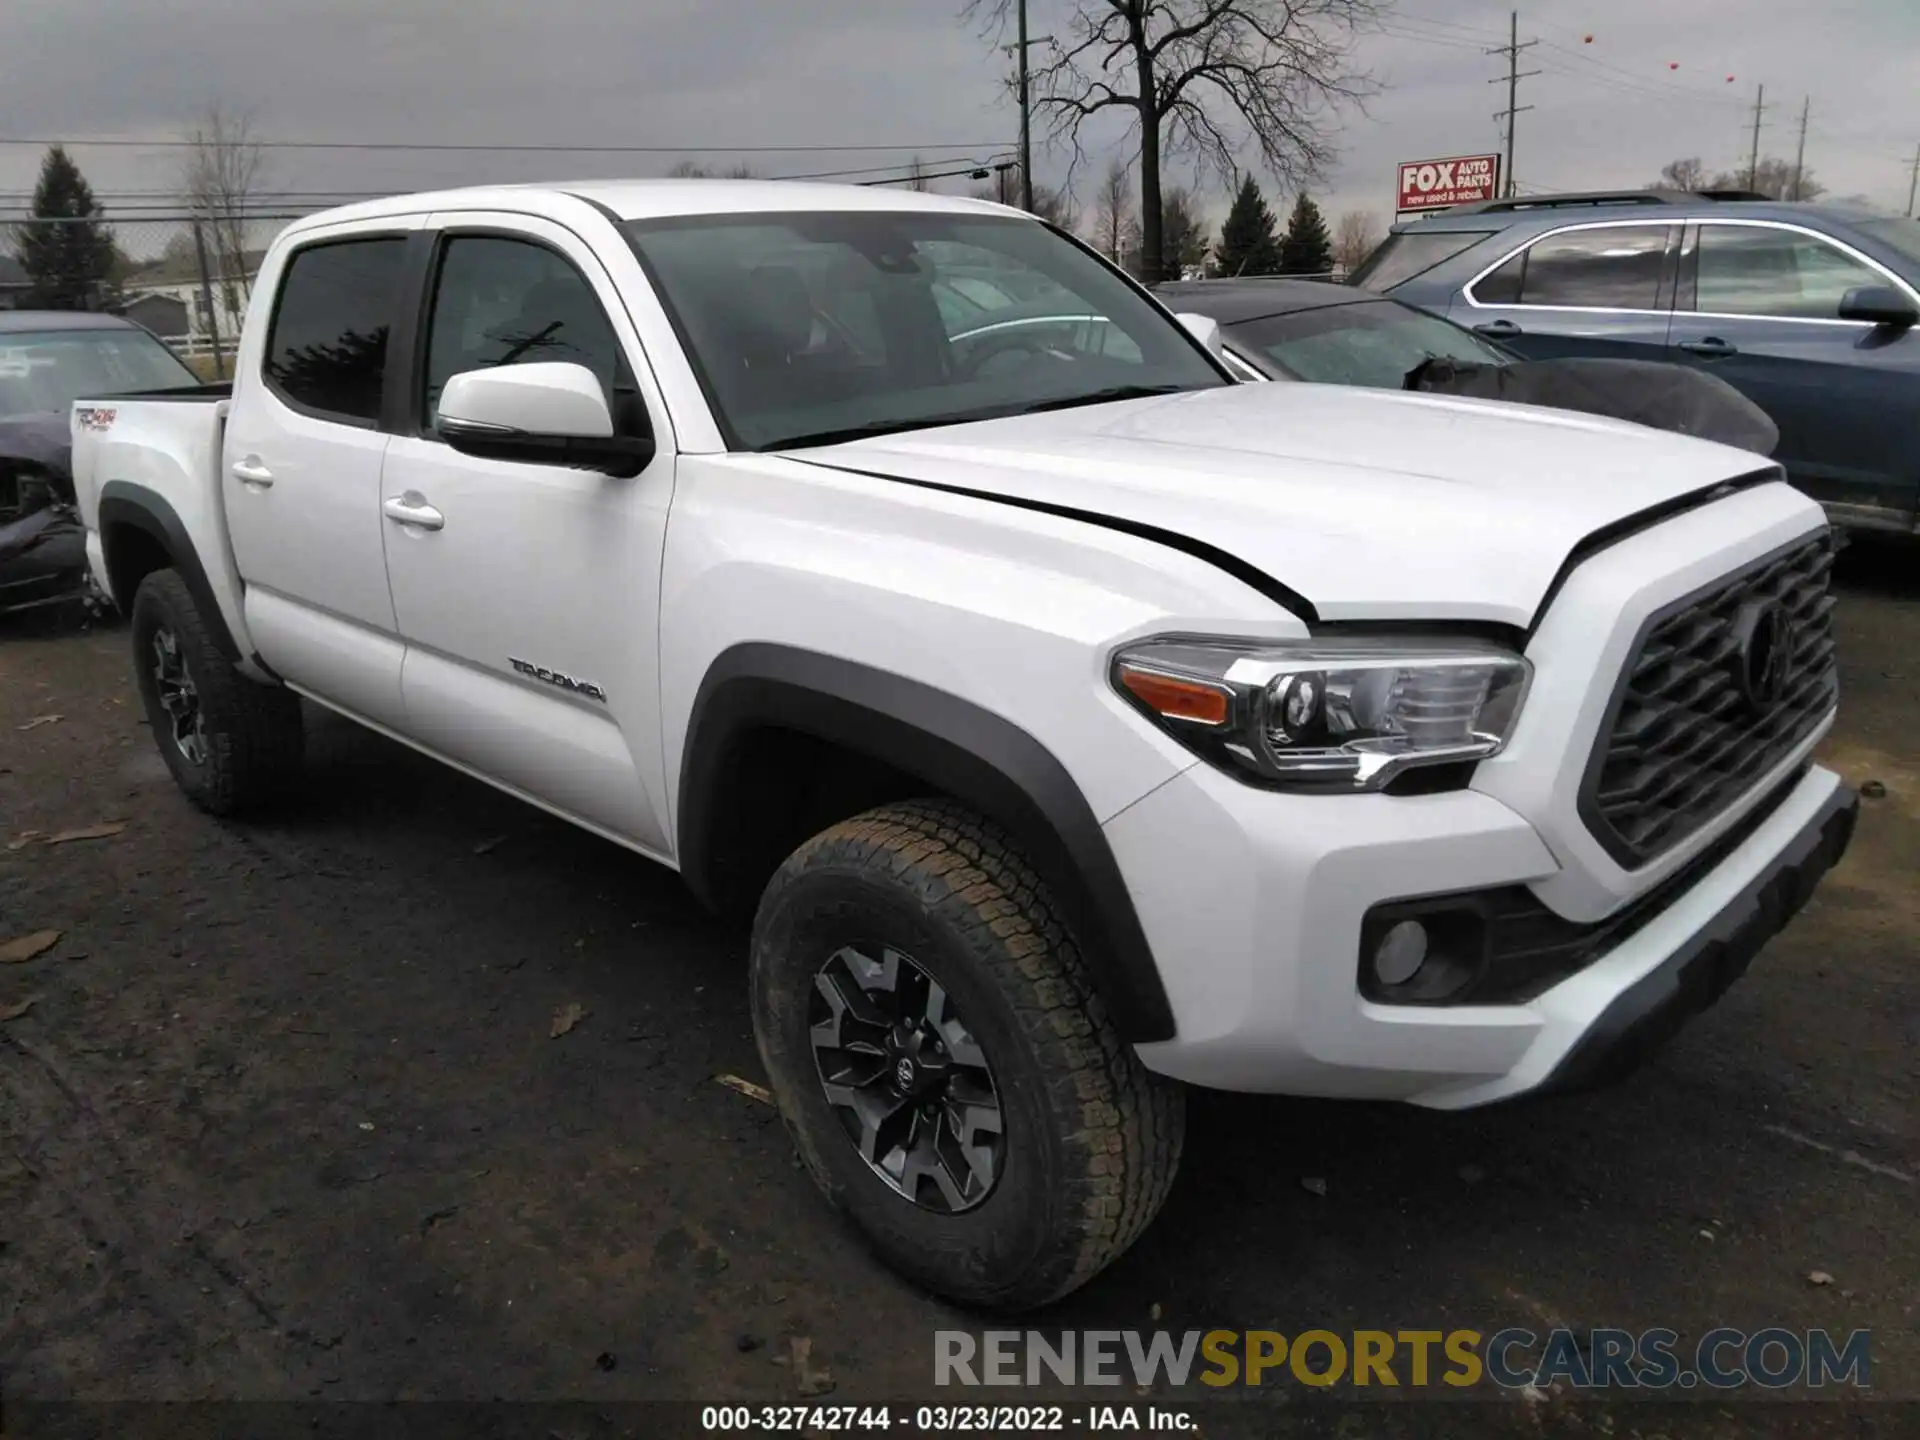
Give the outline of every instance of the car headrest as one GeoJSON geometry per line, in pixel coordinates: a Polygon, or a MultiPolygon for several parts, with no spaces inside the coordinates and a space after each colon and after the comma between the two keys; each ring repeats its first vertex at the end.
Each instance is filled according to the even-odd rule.
{"type": "Polygon", "coordinates": [[[791,266],[768,265],[757,267],[748,274],[755,328],[762,332],[763,342],[778,350],[783,357],[806,351],[812,340],[814,316],[810,293],[800,272],[791,266]]]}

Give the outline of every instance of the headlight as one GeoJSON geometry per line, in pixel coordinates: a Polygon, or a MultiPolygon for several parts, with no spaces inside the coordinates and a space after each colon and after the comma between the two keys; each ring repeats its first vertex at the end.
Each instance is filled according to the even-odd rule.
{"type": "Polygon", "coordinates": [[[1167,732],[1204,757],[1251,780],[1292,788],[1344,791],[1378,790],[1410,767],[1481,759],[1499,752],[1514,728],[1531,671],[1525,658],[1489,643],[1371,638],[1272,643],[1206,639],[1155,640],[1126,647],[1114,657],[1112,679],[1119,692],[1167,732]]]}

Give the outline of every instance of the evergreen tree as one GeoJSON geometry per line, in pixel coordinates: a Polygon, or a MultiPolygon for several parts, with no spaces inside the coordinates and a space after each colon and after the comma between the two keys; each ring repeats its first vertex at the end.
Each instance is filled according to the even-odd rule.
{"type": "Polygon", "coordinates": [[[1210,238],[1194,197],[1183,187],[1171,187],[1162,192],[1162,234],[1165,280],[1180,280],[1184,269],[1203,267],[1210,245],[1210,238]]]}
{"type": "Polygon", "coordinates": [[[111,231],[101,220],[103,213],[83,175],[61,146],[50,147],[43,161],[31,208],[35,222],[16,226],[15,253],[32,286],[27,304],[36,308],[71,310],[98,309],[108,298],[118,253],[111,231]]]}
{"type": "Polygon", "coordinates": [[[1223,225],[1215,251],[1218,273],[1228,277],[1278,274],[1281,268],[1281,254],[1275,218],[1250,174],[1244,179],[1223,225]]]}
{"type": "Polygon", "coordinates": [[[1333,263],[1332,242],[1324,219],[1318,208],[1307,194],[1302,191],[1291,214],[1280,247],[1280,274],[1324,274],[1331,271],[1333,263]]]}

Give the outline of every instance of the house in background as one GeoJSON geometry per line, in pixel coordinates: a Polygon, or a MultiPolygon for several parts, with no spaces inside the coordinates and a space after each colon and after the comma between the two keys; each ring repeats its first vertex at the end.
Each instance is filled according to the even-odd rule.
{"type": "MultiPolygon", "coordinates": [[[[191,353],[210,343],[214,332],[207,313],[205,287],[195,256],[165,255],[132,268],[121,283],[125,314],[167,340],[176,342],[191,353]]],[[[239,332],[239,317],[244,315],[253,282],[266,252],[262,249],[245,251],[240,274],[230,277],[223,274],[210,277],[214,303],[220,308],[215,319],[223,347],[231,349],[239,332]]]]}
{"type": "Polygon", "coordinates": [[[165,339],[186,339],[191,328],[191,312],[186,302],[170,294],[155,291],[129,296],[119,310],[124,317],[165,339]]]}

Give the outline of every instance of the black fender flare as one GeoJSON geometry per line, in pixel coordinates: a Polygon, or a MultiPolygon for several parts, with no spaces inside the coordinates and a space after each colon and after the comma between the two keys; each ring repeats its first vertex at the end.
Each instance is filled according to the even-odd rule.
{"type": "Polygon", "coordinates": [[[717,794],[733,740],[745,731],[769,727],[808,734],[870,756],[973,807],[1012,833],[1051,891],[1120,1034],[1133,1044],[1171,1039],[1176,1032],[1171,1005],[1118,863],[1084,794],[1060,761],[1032,735],[1004,718],[923,682],[813,651],[760,642],[736,645],[717,656],[703,678],[691,710],[678,787],[677,826],[681,874],[698,895],[711,901],[715,813],[706,798],[717,794]]]}
{"type": "Polygon", "coordinates": [[[101,486],[97,523],[115,603],[124,611],[131,614],[133,585],[121,585],[121,572],[116,568],[112,532],[123,525],[141,531],[157,543],[167,556],[169,565],[181,575],[220,651],[229,661],[240,662],[242,655],[228,627],[191,537],[170,503],[154,490],[128,481],[112,480],[101,486]]]}

